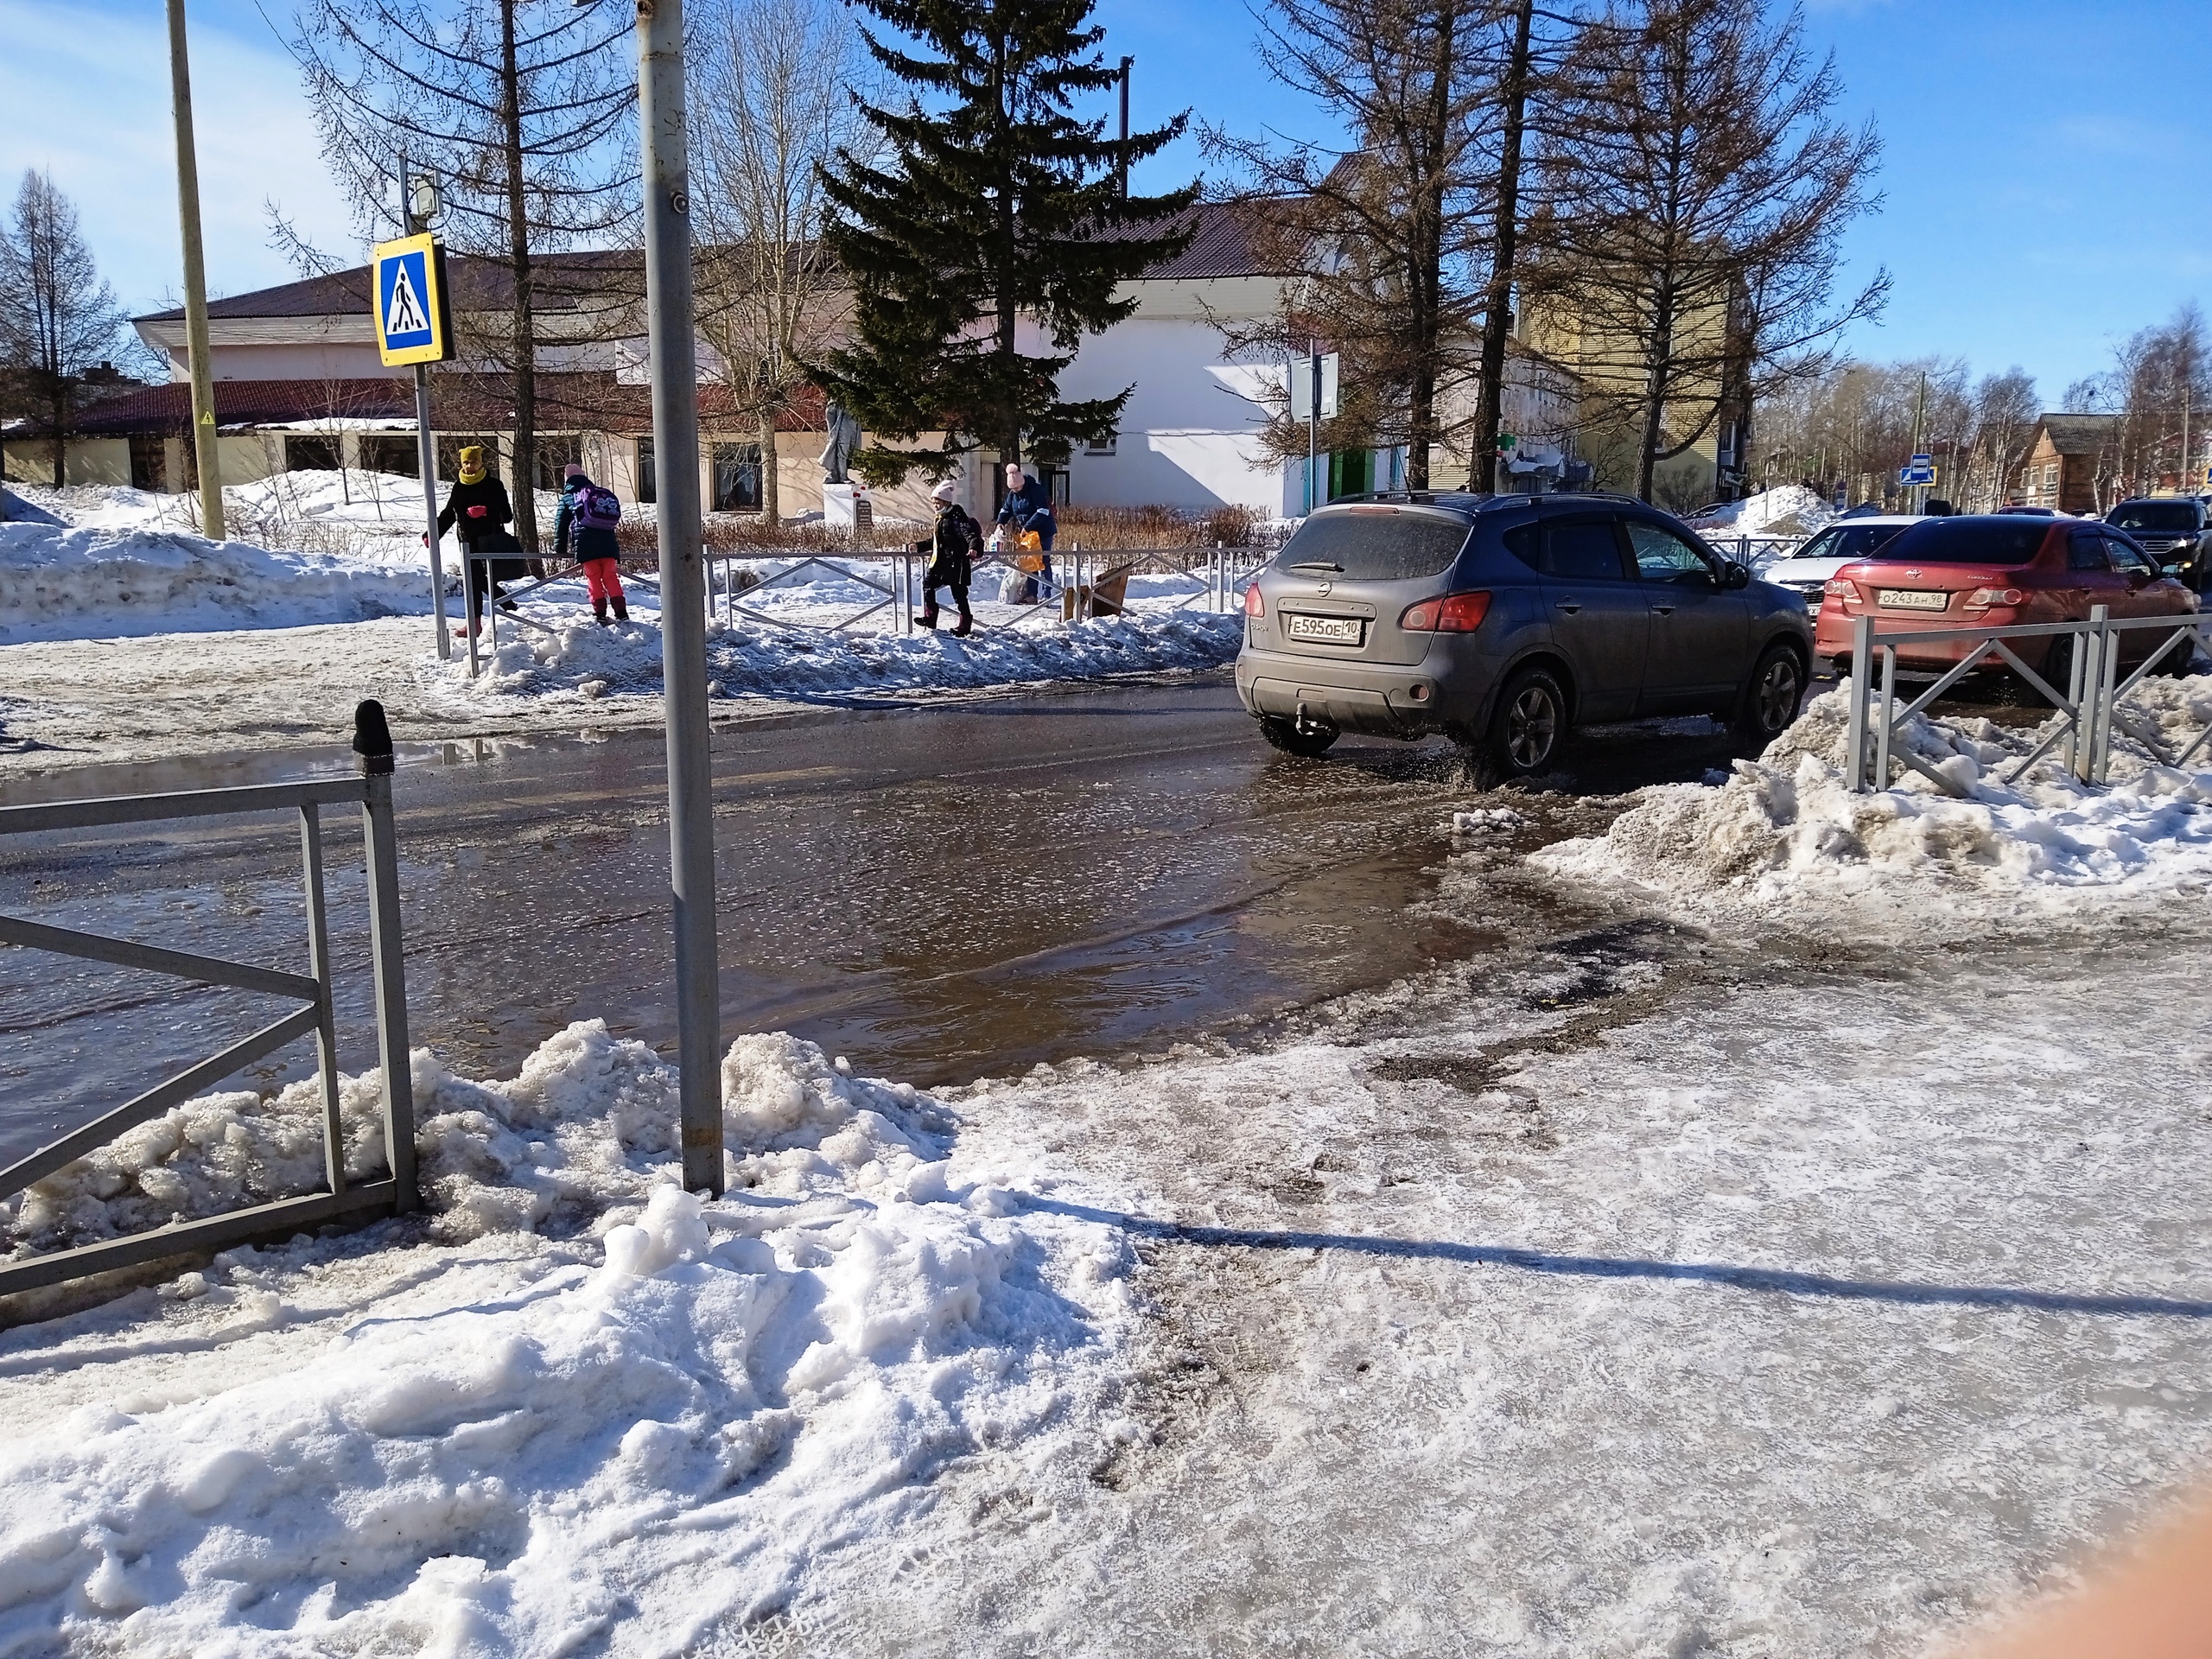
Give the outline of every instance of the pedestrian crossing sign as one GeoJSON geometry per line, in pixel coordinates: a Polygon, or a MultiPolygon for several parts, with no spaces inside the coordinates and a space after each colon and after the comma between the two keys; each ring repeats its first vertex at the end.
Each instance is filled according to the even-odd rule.
{"type": "Polygon", "coordinates": [[[449,331],[446,316],[442,251],[427,233],[376,245],[372,267],[375,328],[382,362],[390,367],[444,361],[449,354],[449,331]]]}

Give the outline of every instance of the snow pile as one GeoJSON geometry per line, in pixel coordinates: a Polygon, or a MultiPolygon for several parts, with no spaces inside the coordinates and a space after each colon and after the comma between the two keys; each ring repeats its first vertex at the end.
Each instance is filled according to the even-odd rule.
{"type": "MultiPolygon", "coordinates": [[[[1242,617],[1180,610],[1025,629],[985,627],[964,639],[925,629],[912,636],[803,631],[741,622],[735,626],[709,626],[707,669],[716,696],[830,695],[920,688],[978,688],[1014,683],[1096,678],[1119,674],[1213,667],[1233,659],[1242,637],[1242,617]]],[[[452,694],[478,698],[566,695],[593,698],[617,693],[658,695],[661,689],[661,637],[656,626],[639,621],[601,629],[582,613],[551,635],[520,629],[506,634],[476,682],[467,680],[465,657],[438,665],[426,659],[423,672],[443,676],[452,694]]]]}
{"type": "MultiPolygon", "coordinates": [[[[854,1079],[812,1046],[778,1034],[741,1039],[722,1067],[731,1192],[711,1203],[676,1186],[675,1076],[648,1051],[587,1023],[555,1037],[510,1084],[469,1084],[416,1057],[429,1097],[420,1148],[435,1228],[457,1243],[404,1245],[404,1224],[274,1251],[238,1250],[162,1289],[0,1339],[15,1403],[0,1442],[0,1649],[231,1653],[698,1651],[784,1606],[815,1556],[926,1506],[931,1477],[983,1446],[1023,1443],[1025,1458],[1096,1458],[1106,1351],[1128,1315],[1122,1247],[1088,1223],[1022,1216],[1001,1188],[951,1174],[951,1118],[909,1087],[854,1079]]],[[[142,1165],[192,1182],[225,1137],[189,1137],[142,1165]]]]}
{"type": "Polygon", "coordinates": [[[2063,771],[2063,752],[2046,758],[2015,785],[2002,779],[2050,729],[2024,731],[1980,720],[1939,722],[1915,716],[1897,743],[1965,793],[1958,798],[1899,764],[1902,780],[1887,791],[1855,795],[1847,785],[1848,684],[1816,700],[1757,762],[1741,761],[1719,789],[1686,784],[1648,788],[1602,838],[1563,842],[1530,855],[1536,867],[1559,875],[1613,884],[1623,878],[1676,895],[1769,901],[1818,893],[1888,892],[1901,903],[1916,888],[2000,896],[2085,888],[2146,893],[2201,889],[2212,873],[2212,770],[2183,772],[2164,762],[2212,717],[2212,679],[2148,682],[2123,709],[2107,787],[2082,786],[2063,771]]]}
{"type": "Polygon", "coordinates": [[[0,643],[307,625],[424,612],[430,607],[428,583],[421,570],[372,566],[324,555],[270,550],[239,541],[212,542],[186,531],[117,531],[29,523],[0,523],[0,643]]]}
{"type": "Polygon", "coordinates": [[[1827,500],[1816,491],[1804,485],[1782,485],[1724,505],[1695,521],[1699,529],[1744,536],[1809,534],[1833,521],[1837,515],[1827,500]]]}

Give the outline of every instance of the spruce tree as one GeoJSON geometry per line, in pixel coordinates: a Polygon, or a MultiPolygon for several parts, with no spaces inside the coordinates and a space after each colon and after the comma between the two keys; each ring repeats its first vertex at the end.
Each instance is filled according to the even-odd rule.
{"type": "Polygon", "coordinates": [[[856,462],[863,478],[891,483],[917,468],[942,478],[964,452],[989,448],[1004,460],[1063,461],[1075,441],[1112,434],[1128,396],[1064,401],[1056,383],[1083,340],[1130,315],[1135,302],[1115,297],[1118,286],[1188,245],[1196,184],[1160,196],[1124,197],[1120,169],[1157,152],[1183,131],[1185,116],[1122,143],[1072,112],[1075,99],[1113,86],[1118,75],[1096,53],[1104,30],[1087,22],[1091,0],[861,0],[913,50],[863,31],[868,51],[909,90],[903,110],[861,104],[884,143],[880,166],[842,149],[824,185],[838,211],[823,234],[855,295],[850,343],[828,355],[821,378],[871,435],[856,462]],[[1025,316],[1040,326],[1050,350],[1043,355],[1017,350],[1017,325],[1025,316]],[[884,440],[910,443],[925,431],[946,434],[939,451],[893,450],[884,440]]]}

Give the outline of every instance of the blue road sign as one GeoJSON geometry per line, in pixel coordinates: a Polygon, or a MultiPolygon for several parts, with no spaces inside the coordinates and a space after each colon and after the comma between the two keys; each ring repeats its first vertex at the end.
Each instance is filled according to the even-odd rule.
{"type": "Polygon", "coordinates": [[[433,237],[426,233],[377,245],[373,266],[375,322],[381,359],[387,366],[444,361],[448,354],[443,297],[439,289],[439,263],[433,237]]]}

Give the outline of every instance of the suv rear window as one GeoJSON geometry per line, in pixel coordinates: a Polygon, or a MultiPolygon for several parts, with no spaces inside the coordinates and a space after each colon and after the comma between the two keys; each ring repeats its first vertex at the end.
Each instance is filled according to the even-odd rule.
{"type": "Polygon", "coordinates": [[[2052,521],[2040,518],[1992,517],[1936,519],[1910,526],[1883,547],[1877,556],[1885,563],[1910,563],[2000,565],[2025,563],[2034,559],[2052,529],[2052,521]]]}
{"type": "Polygon", "coordinates": [[[1469,527],[1460,520],[1423,512],[1353,512],[1315,515],[1308,519],[1283,549],[1275,563],[1279,569],[1311,569],[1357,580],[1392,580],[1440,575],[1452,565],[1467,539],[1469,527]]]}
{"type": "Polygon", "coordinates": [[[2125,504],[2111,511],[2107,521],[2116,528],[2131,532],[2175,533],[2194,532],[2199,529],[2198,510],[2195,503],[2176,500],[2125,504]]]}

